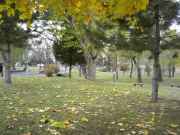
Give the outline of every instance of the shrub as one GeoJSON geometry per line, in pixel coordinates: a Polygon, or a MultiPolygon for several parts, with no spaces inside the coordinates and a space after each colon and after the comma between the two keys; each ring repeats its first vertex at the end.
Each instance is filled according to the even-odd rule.
{"type": "Polygon", "coordinates": [[[120,70],[124,72],[128,71],[129,69],[129,65],[127,64],[121,64],[120,66],[120,70]]]}
{"type": "Polygon", "coordinates": [[[45,66],[44,69],[45,73],[47,77],[52,77],[54,73],[57,73],[58,72],[58,68],[56,64],[49,64],[45,66]]]}

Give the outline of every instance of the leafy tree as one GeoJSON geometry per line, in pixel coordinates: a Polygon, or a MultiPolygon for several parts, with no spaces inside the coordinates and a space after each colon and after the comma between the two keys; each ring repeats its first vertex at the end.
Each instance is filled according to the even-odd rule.
{"type": "Polygon", "coordinates": [[[65,64],[69,66],[69,76],[71,79],[71,74],[72,66],[78,64],[84,64],[85,62],[83,51],[80,47],[78,40],[74,35],[72,32],[71,28],[67,27],[65,27],[65,28],[62,32],[61,38],[55,42],[54,47],[53,45],[54,54],[57,60],[64,64],[65,64]]]}
{"type": "Polygon", "coordinates": [[[26,41],[28,37],[28,33],[26,33],[26,31],[19,26],[18,25],[19,20],[19,16],[17,12],[16,15],[12,16],[8,16],[6,11],[5,10],[3,14],[2,12],[3,17],[2,15],[3,22],[0,25],[0,31],[1,45],[0,47],[2,55],[3,60],[4,72],[4,79],[6,84],[11,84],[11,72],[10,74],[11,66],[11,57],[12,47],[21,47],[25,45],[27,45],[27,43],[26,41]]]}
{"type": "Polygon", "coordinates": [[[161,76],[159,55],[160,55],[161,39],[161,34],[160,34],[162,30],[166,29],[171,25],[172,21],[177,18],[178,10],[178,3],[174,1],[168,0],[166,2],[158,0],[159,1],[152,1],[150,8],[152,12],[153,14],[154,12],[154,16],[155,34],[155,42],[153,46],[152,51],[154,62],[153,68],[154,72],[153,71],[152,88],[152,100],[156,102],[158,99],[158,87],[159,76],[161,76]],[[170,9],[171,10],[166,10],[166,9],[170,9]]]}
{"type": "MultiPolygon", "coordinates": [[[[89,40],[87,40],[86,34],[79,29],[82,24],[86,25],[87,26],[93,22],[93,20],[105,20],[110,18],[113,19],[117,18],[131,15],[140,11],[146,9],[146,8],[148,4],[148,0],[140,0],[128,1],[124,0],[116,1],[117,0],[108,1],[90,0],[92,1],[77,0],[63,1],[53,0],[49,1],[45,0],[38,1],[34,0],[33,1],[25,0],[9,0],[1,2],[2,6],[1,9],[2,11],[6,10],[9,18],[9,16],[14,16],[17,9],[20,13],[20,14],[19,18],[24,20],[27,19],[29,23],[30,22],[34,11],[40,11],[46,9],[52,10],[56,17],[60,16],[67,20],[70,20],[70,22],[74,28],[75,32],[79,33],[79,37],[81,46],[86,49],[90,45],[89,40]],[[14,6],[12,8],[12,5],[16,5],[14,6]]],[[[85,57],[87,62],[92,62],[94,56],[88,54],[92,54],[92,52],[87,54],[85,57]]]]}
{"type": "Polygon", "coordinates": [[[51,12],[55,15],[55,19],[65,20],[69,22],[73,28],[74,29],[74,33],[76,33],[76,37],[78,37],[80,44],[84,51],[84,54],[87,65],[87,71],[88,79],[93,80],[95,79],[96,62],[94,61],[96,60],[98,51],[96,50],[96,46],[94,46],[94,41],[99,41],[97,40],[93,40],[91,39],[97,36],[92,36],[95,34],[89,34],[91,33],[95,33],[90,30],[93,30],[94,22],[96,21],[103,22],[103,21],[111,19],[112,20],[116,18],[120,18],[134,14],[142,10],[146,9],[146,8],[148,4],[148,0],[139,0],[129,1],[123,0],[115,1],[117,0],[108,1],[90,0],[92,1],[81,0],[59,1],[55,0],[47,1],[44,0],[44,5],[49,5],[48,7],[51,12]],[[89,30],[91,31],[86,31],[89,30]]]}
{"type": "Polygon", "coordinates": [[[150,2],[150,6],[148,7],[147,11],[140,13],[134,18],[132,18],[130,30],[128,26],[128,32],[131,34],[127,36],[122,36],[124,35],[119,33],[119,37],[124,37],[120,40],[120,48],[130,50],[134,50],[138,52],[140,52],[144,50],[149,50],[152,52],[153,60],[154,60],[153,69],[154,69],[152,83],[152,100],[157,102],[158,98],[158,81],[162,79],[160,62],[159,57],[162,47],[162,42],[165,38],[160,34],[167,30],[174,20],[177,19],[178,11],[178,3],[170,0],[164,1],[155,0],[150,2]],[[121,41],[122,39],[128,39],[123,41],[126,41],[124,42],[121,41]]]}

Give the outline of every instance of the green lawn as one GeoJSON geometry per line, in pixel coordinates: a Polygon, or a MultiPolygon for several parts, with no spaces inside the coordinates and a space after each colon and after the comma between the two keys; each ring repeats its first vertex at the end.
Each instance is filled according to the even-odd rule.
{"type": "Polygon", "coordinates": [[[152,103],[150,100],[150,79],[146,78],[144,87],[134,87],[133,84],[135,80],[130,80],[125,76],[121,76],[119,82],[113,83],[111,80],[111,75],[107,73],[98,73],[97,80],[96,82],[87,81],[83,79],[76,77],[70,80],[67,78],[60,78],[56,77],[50,78],[43,77],[35,78],[14,78],[14,84],[11,89],[7,90],[0,81],[0,134],[3,135],[76,135],[129,135],[137,134],[148,135],[180,135],[180,89],[170,88],[170,84],[180,82],[178,78],[175,80],[170,80],[165,79],[165,82],[161,84],[160,95],[160,99],[159,103],[152,103]]]}

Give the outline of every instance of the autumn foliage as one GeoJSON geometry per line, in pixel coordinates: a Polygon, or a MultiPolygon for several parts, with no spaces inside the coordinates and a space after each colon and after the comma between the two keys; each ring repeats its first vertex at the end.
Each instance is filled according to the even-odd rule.
{"type": "Polygon", "coordinates": [[[146,9],[147,6],[149,2],[148,0],[96,0],[7,0],[5,1],[0,1],[0,9],[1,13],[2,11],[7,10],[8,11],[8,15],[13,15],[15,11],[16,10],[20,11],[22,20],[23,19],[31,19],[33,13],[37,11],[43,11],[47,10],[51,8],[54,12],[56,15],[63,16],[72,16],[77,19],[75,20],[88,22],[93,18],[100,18],[113,17],[111,18],[122,17],[132,15],[142,10],[146,9]],[[16,6],[11,6],[14,5],[16,6]]]}

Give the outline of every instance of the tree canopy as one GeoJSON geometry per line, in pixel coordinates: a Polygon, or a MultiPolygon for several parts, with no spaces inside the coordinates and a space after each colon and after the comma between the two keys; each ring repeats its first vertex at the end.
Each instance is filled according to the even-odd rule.
{"type": "Polygon", "coordinates": [[[37,11],[43,11],[51,9],[55,13],[56,17],[57,15],[62,16],[71,16],[76,18],[76,20],[82,20],[87,23],[93,18],[96,17],[101,17],[99,18],[106,17],[117,18],[126,16],[131,15],[140,11],[146,9],[147,6],[149,2],[148,0],[113,0],[109,1],[105,0],[99,1],[101,0],[90,0],[92,1],[86,0],[4,0],[0,1],[0,12],[4,11],[5,10],[7,11],[9,16],[14,15],[14,14],[17,9],[20,13],[22,19],[30,19],[32,18],[32,14],[37,11]]]}

